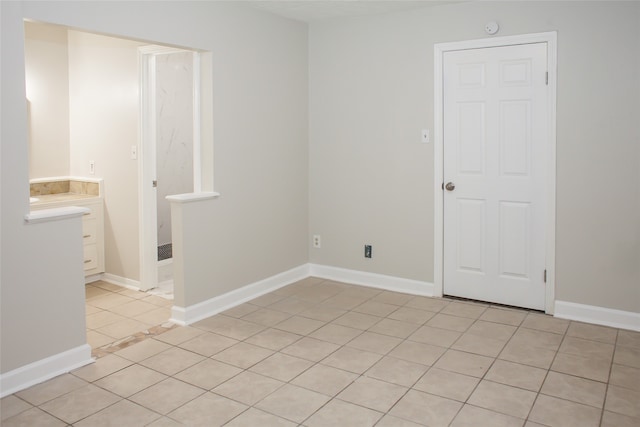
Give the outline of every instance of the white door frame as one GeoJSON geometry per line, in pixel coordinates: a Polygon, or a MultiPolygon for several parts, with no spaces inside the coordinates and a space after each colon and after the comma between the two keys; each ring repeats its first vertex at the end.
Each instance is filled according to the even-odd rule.
{"type": "Polygon", "coordinates": [[[450,51],[536,43],[547,43],[548,77],[549,94],[548,101],[548,150],[546,158],[547,164],[547,209],[545,222],[547,239],[546,246],[546,275],[545,312],[553,315],[555,298],[555,265],[556,175],[556,99],[557,77],[557,32],[549,32],[480,39],[457,42],[434,44],[434,208],[434,296],[443,296],[444,287],[443,276],[444,246],[444,203],[442,185],[444,181],[443,169],[444,155],[443,112],[443,75],[444,53],[450,51]]]}
{"type": "MultiPolygon", "coordinates": [[[[156,55],[189,51],[190,50],[153,45],[139,47],[140,87],[140,143],[138,157],[138,191],[140,274],[139,286],[142,291],[158,286],[157,233],[157,200],[156,189],[151,185],[156,178],[156,79],[155,74],[156,55]]],[[[201,128],[200,99],[201,95],[200,70],[200,53],[192,50],[193,54],[193,175],[194,192],[201,191],[202,184],[201,177],[201,128]]]]}

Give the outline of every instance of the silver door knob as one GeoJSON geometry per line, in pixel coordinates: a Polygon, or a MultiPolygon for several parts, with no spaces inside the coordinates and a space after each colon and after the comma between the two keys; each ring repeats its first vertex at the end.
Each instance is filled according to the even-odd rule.
{"type": "Polygon", "coordinates": [[[445,185],[445,189],[448,191],[453,191],[455,188],[455,184],[453,182],[449,182],[445,185]]]}

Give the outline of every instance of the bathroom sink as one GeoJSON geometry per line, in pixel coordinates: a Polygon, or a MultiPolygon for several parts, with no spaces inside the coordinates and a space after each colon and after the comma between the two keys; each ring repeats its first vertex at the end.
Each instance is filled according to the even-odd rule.
{"type": "Polygon", "coordinates": [[[40,199],[36,197],[30,197],[30,203],[38,202],[40,199]]]}

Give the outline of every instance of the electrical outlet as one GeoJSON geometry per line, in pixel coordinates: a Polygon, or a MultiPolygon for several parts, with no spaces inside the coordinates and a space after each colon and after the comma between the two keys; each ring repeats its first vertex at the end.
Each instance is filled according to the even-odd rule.
{"type": "Polygon", "coordinates": [[[316,248],[321,248],[321,236],[319,235],[313,235],[313,247],[316,248]]]}
{"type": "Polygon", "coordinates": [[[372,245],[365,245],[364,248],[364,257],[367,258],[372,258],[372,245]]]}

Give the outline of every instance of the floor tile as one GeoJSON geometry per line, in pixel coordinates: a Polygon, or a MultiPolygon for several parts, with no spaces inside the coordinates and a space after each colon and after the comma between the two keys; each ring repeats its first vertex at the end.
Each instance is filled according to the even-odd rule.
{"type": "Polygon", "coordinates": [[[607,411],[604,410],[602,420],[601,427],[636,427],[640,425],[640,418],[634,418],[619,414],[607,411]]]}
{"type": "Polygon", "coordinates": [[[370,332],[364,332],[346,344],[346,346],[384,355],[388,353],[402,342],[401,339],[386,335],[370,332]]]}
{"type": "Polygon", "coordinates": [[[470,404],[501,413],[524,419],[526,418],[536,398],[536,393],[529,391],[485,380],[482,380],[470,397],[468,401],[470,404]]]}
{"type": "Polygon", "coordinates": [[[349,427],[372,427],[381,418],[383,414],[360,406],[334,399],[327,404],[305,421],[304,425],[310,427],[333,427],[341,425],[345,420],[349,420],[349,427]]]}
{"type": "Polygon", "coordinates": [[[280,353],[276,353],[271,356],[263,360],[250,368],[250,371],[269,377],[277,379],[284,382],[288,382],[312,366],[314,362],[312,362],[299,358],[280,353]]]}
{"type": "Polygon", "coordinates": [[[366,301],[369,298],[363,297],[354,297],[342,294],[338,294],[322,302],[321,305],[325,305],[327,306],[345,310],[350,310],[366,301]]]}
{"type": "Polygon", "coordinates": [[[614,356],[614,363],[637,368],[640,368],[640,350],[632,347],[616,346],[614,356]]]}
{"type": "Polygon", "coordinates": [[[467,333],[479,336],[501,340],[509,340],[513,335],[517,329],[515,326],[500,324],[481,320],[477,320],[468,330],[467,333]]]}
{"type": "Polygon", "coordinates": [[[282,300],[287,296],[276,293],[269,293],[256,298],[251,300],[251,304],[260,306],[265,307],[275,303],[282,300]]]}
{"type": "Polygon", "coordinates": [[[181,348],[207,357],[212,356],[238,343],[238,340],[213,333],[201,331],[204,333],[177,345],[181,348]]]}
{"type": "Polygon", "coordinates": [[[122,399],[119,396],[90,384],[50,401],[40,406],[43,410],[68,423],[72,424],[109,406],[122,399]]]}
{"type": "Polygon", "coordinates": [[[247,406],[243,404],[213,393],[205,393],[168,414],[169,417],[181,423],[190,427],[200,427],[221,426],[235,417],[247,409],[247,406]]]}
{"type": "Polygon", "coordinates": [[[479,320],[502,324],[514,326],[520,326],[527,314],[519,310],[515,310],[489,307],[479,318],[479,320]]]}
{"type": "Polygon", "coordinates": [[[406,307],[424,310],[432,312],[439,312],[451,302],[443,299],[427,297],[416,296],[409,301],[405,304],[406,307]]]}
{"type": "Polygon", "coordinates": [[[388,355],[393,357],[402,359],[407,361],[430,366],[434,364],[442,355],[446,350],[445,348],[411,341],[404,341],[392,350],[388,355]]]}
{"type": "Polygon", "coordinates": [[[395,311],[398,307],[392,304],[388,304],[371,300],[363,303],[359,305],[352,309],[355,313],[356,312],[382,317],[385,317],[395,311]]]}
{"type": "Polygon", "coordinates": [[[171,317],[171,309],[168,307],[156,307],[155,309],[136,316],[135,319],[139,321],[147,324],[156,325],[161,325],[169,321],[171,317]]]}
{"type": "Polygon", "coordinates": [[[318,362],[339,348],[341,346],[329,342],[307,337],[305,337],[281,350],[281,352],[290,355],[315,362],[318,362]]]}
{"type": "Polygon", "coordinates": [[[365,330],[371,327],[382,320],[382,317],[361,313],[351,311],[335,319],[332,323],[357,329],[365,330]]]}
{"type": "Polygon", "coordinates": [[[331,323],[329,323],[308,335],[313,338],[341,345],[345,344],[363,332],[360,330],[331,323]]]}
{"type": "Polygon", "coordinates": [[[286,313],[281,311],[274,310],[266,308],[262,308],[252,312],[242,317],[243,320],[248,321],[262,325],[271,327],[291,317],[291,314],[286,313]]]}
{"type": "Polygon", "coordinates": [[[250,408],[225,425],[225,427],[254,427],[258,426],[281,427],[296,427],[298,424],[265,412],[255,408],[250,408]]]}
{"type": "Polygon", "coordinates": [[[640,350],[640,332],[633,331],[627,330],[619,330],[618,333],[617,345],[625,346],[629,347],[633,347],[640,350]]]}
{"type": "Polygon", "coordinates": [[[260,325],[240,319],[221,315],[215,315],[217,316],[210,317],[195,323],[191,326],[221,335],[238,340],[243,340],[265,329],[265,326],[260,325]]]}
{"type": "Polygon", "coordinates": [[[292,315],[296,315],[299,313],[309,309],[315,305],[315,304],[308,302],[294,296],[286,298],[268,306],[270,309],[280,311],[287,314],[292,315]]]}
{"type": "Polygon", "coordinates": [[[87,329],[97,329],[108,325],[125,319],[125,317],[121,315],[108,311],[103,310],[94,314],[86,315],[86,325],[87,329]]]}
{"type": "Polygon", "coordinates": [[[274,326],[274,328],[288,332],[301,335],[307,335],[325,325],[325,323],[320,321],[303,317],[297,316],[293,316],[288,319],[281,322],[274,326]]]}
{"type": "Polygon", "coordinates": [[[286,384],[266,397],[255,405],[257,408],[294,422],[300,423],[311,415],[324,405],[330,398],[325,395],[293,385],[286,384]]]}
{"type": "Polygon", "coordinates": [[[105,294],[90,298],[86,300],[87,304],[100,308],[104,310],[108,310],[116,306],[124,304],[128,302],[136,301],[135,299],[114,293],[105,293],[105,294]]]}
{"type": "Polygon", "coordinates": [[[556,318],[548,315],[529,313],[521,325],[522,327],[532,329],[549,332],[557,334],[564,334],[568,328],[570,322],[567,320],[556,318]]]}
{"type": "Polygon", "coordinates": [[[385,413],[409,390],[405,387],[366,377],[360,377],[337,396],[338,399],[362,406],[381,412],[385,413]]]}
{"type": "Polygon", "coordinates": [[[128,397],[153,385],[167,378],[167,376],[151,369],[138,365],[132,365],[97,381],[95,385],[123,397],[128,397]]]}
{"type": "Polygon", "coordinates": [[[154,355],[171,348],[171,346],[165,343],[152,339],[148,339],[118,351],[114,354],[137,363],[154,355]]]}
{"type": "Polygon", "coordinates": [[[66,423],[58,419],[36,407],[34,407],[2,421],[2,427],[30,427],[34,426],[41,427],[63,427],[67,425],[66,423]]]}
{"type": "Polygon", "coordinates": [[[597,381],[604,382],[608,381],[611,364],[610,360],[591,357],[586,357],[570,354],[558,353],[551,367],[551,370],[597,381]]]}
{"type": "Polygon", "coordinates": [[[376,424],[376,427],[422,427],[422,425],[387,414],[376,424]]]}
{"type": "Polygon", "coordinates": [[[0,412],[0,420],[4,421],[6,419],[12,417],[33,407],[32,405],[14,395],[9,395],[1,399],[0,412]]]}
{"type": "Polygon", "coordinates": [[[224,314],[222,315],[238,318],[240,318],[250,313],[260,309],[260,306],[250,303],[244,303],[227,310],[226,310],[220,314],[224,314]]]}
{"type": "Polygon", "coordinates": [[[227,381],[211,390],[215,393],[248,405],[253,405],[282,386],[283,382],[250,372],[245,371],[227,381]]]}
{"type": "Polygon", "coordinates": [[[334,320],[348,312],[345,310],[327,306],[325,305],[318,305],[301,312],[298,315],[302,317],[305,317],[325,322],[329,322],[334,320]]]}
{"type": "Polygon", "coordinates": [[[556,353],[555,351],[531,346],[516,342],[512,340],[505,347],[498,357],[500,359],[527,365],[544,369],[549,369],[555,357],[556,353]]]}
{"type": "Polygon", "coordinates": [[[451,346],[462,334],[459,332],[428,326],[422,326],[407,338],[410,340],[447,348],[451,346]]]}
{"type": "Polygon", "coordinates": [[[402,386],[409,387],[416,383],[417,380],[428,370],[428,366],[399,359],[392,357],[384,357],[364,373],[366,376],[402,386]]]}
{"type": "Polygon", "coordinates": [[[509,343],[531,347],[535,347],[554,351],[558,350],[562,342],[563,336],[558,334],[542,331],[532,329],[528,329],[521,327],[514,334],[509,343]]]}
{"type": "Polygon", "coordinates": [[[110,308],[110,312],[123,316],[128,317],[134,317],[150,311],[154,310],[158,308],[157,306],[137,299],[123,304],[121,304],[110,308]]]}
{"type": "Polygon", "coordinates": [[[405,396],[392,408],[389,414],[417,423],[430,426],[448,426],[449,424],[457,414],[463,404],[452,400],[414,390],[409,390],[405,396]]]}
{"type": "Polygon", "coordinates": [[[157,371],[170,376],[179,372],[204,360],[204,357],[198,354],[177,347],[173,347],[169,349],[153,356],[140,362],[140,364],[157,371]]]}
{"type": "Polygon", "coordinates": [[[426,322],[433,317],[436,313],[428,311],[407,307],[400,307],[394,312],[387,316],[387,318],[420,325],[424,324],[426,322]]]}
{"type": "Polygon", "coordinates": [[[198,336],[205,334],[205,331],[200,329],[187,326],[180,326],[166,332],[157,336],[155,339],[166,343],[172,345],[178,345],[193,339],[198,336]]]}
{"type": "Polygon", "coordinates": [[[131,336],[138,332],[146,330],[152,325],[137,321],[133,319],[126,318],[124,319],[96,329],[97,332],[114,338],[119,339],[131,336]]]}
{"type": "Polygon", "coordinates": [[[613,364],[611,373],[609,381],[610,384],[635,390],[636,391],[640,391],[640,369],[617,364],[613,364]]]}
{"type": "Polygon", "coordinates": [[[184,427],[183,424],[176,421],[168,417],[164,416],[160,418],[159,418],[155,421],[147,425],[146,427],[184,427]]]}
{"type": "Polygon", "coordinates": [[[275,329],[267,329],[245,340],[245,342],[254,345],[272,350],[277,351],[301,339],[301,335],[291,333],[275,329]]]}
{"type": "Polygon", "coordinates": [[[47,381],[33,386],[17,393],[16,396],[25,401],[33,405],[38,406],[53,399],[68,393],[86,386],[87,382],[70,374],[64,374],[47,381]]]}
{"type": "Polygon", "coordinates": [[[165,415],[188,402],[203,394],[206,391],[173,378],[168,378],[130,397],[129,400],[137,403],[142,406],[164,415],[165,415]]]}
{"type": "Polygon", "coordinates": [[[359,375],[347,371],[320,364],[317,364],[294,379],[291,383],[298,386],[330,396],[334,396],[354,381],[359,375]]]}
{"type": "Polygon", "coordinates": [[[86,335],[87,339],[87,343],[93,348],[98,348],[110,344],[115,341],[114,338],[98,332],[92,330],[88,330],[86,335]]]}
{"type": "Polygon", "coordinates": [[[184,382],[204,389],[209,390],[228,380],[242,372],[242,369],[211,359],[206,359],[182,371],[173,377],[184,382]]]}
{"type": "Polygon", "coordinates": [[[640,418],[640,391],[632,390],[612,385],[608,386],[605,407],[607,411],[613,412],[635,418],[640,418]]]}
{"type": "Polygon", "coordinates": [[[468,332],[460,337],[451,347],[453,349],[491,357],[497,357],[505,346],[507,341],[475,335],[468,332]]]}
{"type": "Polygon", "coordinates": [[[82,420],[73,425],[77,427],[104,427],[133,425],[142,426],[148,424],[161,417],[160,415],[141,406],[126,400],[121,400],[115,404],[104,409],[82,420]]]}
{"type": "Polygon", "coordinates": [[[271,355],[273,351],[267,349],[242,342],[237,344],[212,356],[213,359],[241,368],[246,369],[252,366],[271,355]]]}
{"type": "Polygon", "coordinates": [[[464,332],[473,324],[475,320],[470,318],[454,316],[446,314],[438,313],[427,322],[426,325],[436,328],[446,329],[458,332],[464,332]]]}
{"type": "Polygon", "coordinates": [[[544,395],[539,395],[529,416],[529,420],[551,427],[596,427],[599,425],[601,412],[599,409],[573,402],[544,395]]]}
{"type": "Polygon", "coordinates": [[[607,388],[605,383],[598,382],[565,374],[550,371],[540,392],[544,394],[580,403],[599,408],[603,407],[606,392],[607,388]]]}
{"type": "Polygon", "coordinates": [[[373,297],[372,300],[373,301],[396,305],[401,306],[405,304],[410,301],[413,297],[413,295],[395,292],[389,291],[384,291],[379,294],[373,297]]]}
{"type": "Polygon", "coordinates": [[[562,353],[605,359],[611,361],[613,357],[614,345],[567,336],[563,341],[558,351],[562,353]]]}
{"type": "Polygon", "coordinates": [[[467,353],[455,350],[447,350],[442,356],[433,366],[437,368],[480,378],[483,377],[495,359],[489,357],[467,353]]]}
{"type": "Polygon", "coordinates": [[[547,375],[547,370],[521,364],[500,360],[496,360],[487,373],[485,379],[495,382],[537,392],[539,391],[547,375]]]}
{"type": "Polygon", "coordinates": [[[617,336],[617,329],[573,321],[570,325],[567,331],[567,336],[585,339],[588,340],[601,342],[609,344],[615,344],[617,336]]]}
{"type": "Polygon", "coordinates": [[[379,360],[382,356],[379,354],[369,352],[353,348],[343,347],[330,355],[322,361],[323,364],[355,373],[361,374],[368,369],[379,360]]]}
{"type": "Polygon", "coordinates": [[[447,398],[463,402],[467,400],[476,387],[480,380],[474,377],[443,370],[436,368],[431,368],[413,387],[414,389],[447,398]]]}
{"type": "Polygon", "coordinates": [[[488,307],[483,305],[454,302],[452,302],[440,311],[440,313],[469,318],[476,319],[480,317],[488,307]]]}
{"type": "Polygon", "coordinates": [[[464,405],[453,421],[450,425],[452,427],[475,427],[480,426],[503,427],[521,427],[525,423],[523,419],[499,413],[471,405],[464,405]]]}
{"type": "Polygon", "coordinates": [[[412,323],[395,320],[386,318],[369,328],[369,332],[373,332],[377,333],[391,336],[399,338],[406,338],[414,332],[419,326],[412,323]]]}

